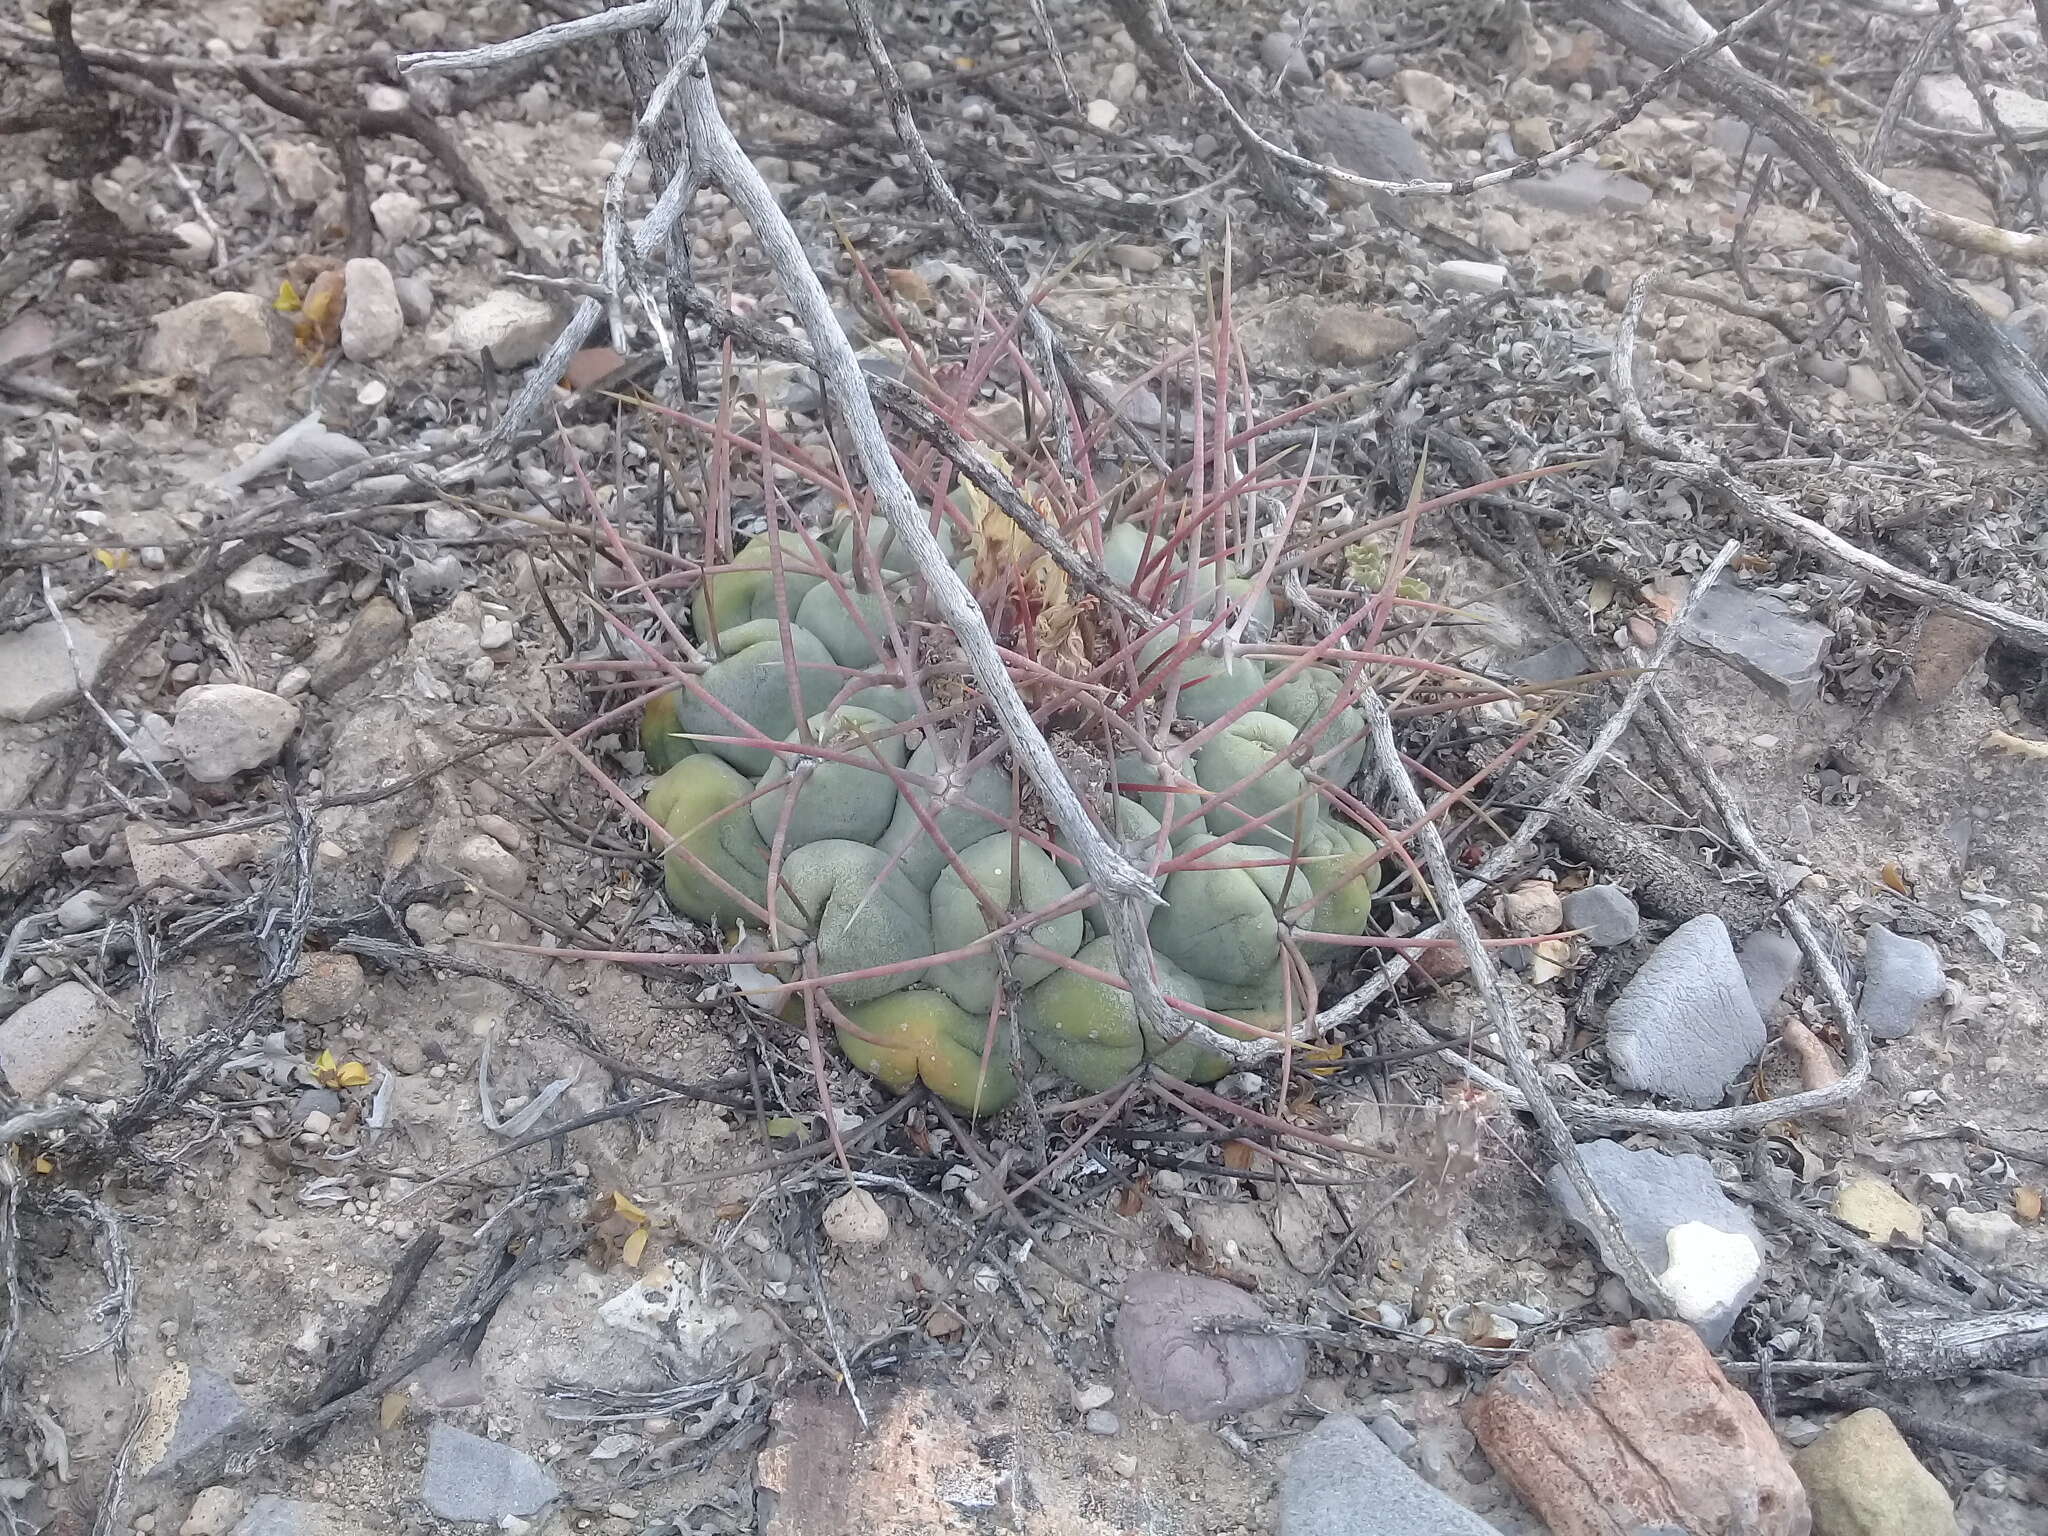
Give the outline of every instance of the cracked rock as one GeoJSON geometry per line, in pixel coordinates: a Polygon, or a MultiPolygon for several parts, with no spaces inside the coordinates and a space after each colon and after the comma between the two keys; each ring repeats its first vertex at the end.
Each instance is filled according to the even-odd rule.
{"type": "Polygon", "coordinates": [[[1607,1052],[1617,1082],[1698,1109],[1720,1104],[1731,1081],[1758,1058],[1766,1043],[1765,1026],[1733,949],[1726,926],[1718,916],[1707,914],[1688,921],[1660,944],[1607,1010],[1607,1052]]]}
{"type": "Polygon", "coordinates": [[[1805,708],[1817,700],[1830,633],[1826,625],[1800,618],[1790,605],[1775,597],[1721,582],[1709,590],[1699,601],[1683,638],[1690,644],[1737,668],[1772,696],[1793,709],[1805,708]]]}

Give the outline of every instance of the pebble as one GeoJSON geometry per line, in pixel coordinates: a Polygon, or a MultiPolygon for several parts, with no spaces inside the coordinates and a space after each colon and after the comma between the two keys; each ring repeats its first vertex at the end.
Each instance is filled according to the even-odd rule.
{"type": "Polygon", "coordinates": [[[1114,1388],[1101,1382],[1075,1389],[1071,1396],[1076,1410],[1085,1413],[1107,1406],[1114,1398],[1114,1388]]]}
{"type": "Polygon", "coordinates": [[[1639,210],[1650,202],[1654,193],[1644,183],[1579,159],[1554,169],[1508,183],[1503,190],[1521,202],[1546,211],[1581,215],[1596,212],[1627,213],[1639,210]]]}
{"type": "Polygon", "coordinates": [[[222,364],[239,359],[270,356],[272,344],[270,307],[263,298],[250,293],[217,293],[156,315],[152,334],[142,350],[141,367],[145,373],[157,376],[205,376],[222,364]]]}
{"type": "Polygon", "coordinates": [[[420,199],[402,191],[392,190],[383,193],[372,200],[370,206],[371,217],[378,230],[391,246],[400,246],[419,239],[428,233],[431,223],[420,199]]]}
{"type": "Polygon", "coordinates": [[[1417,1437],[1390,1412],[1381,1412],[1367,1426],[1386,1448],[1397,1456],[1403,1456],[1417,1445],[1417,1437]]]}
{"type": "Polygon", "coordinates": [[[90,682],[96,681],[109,639],[69,614],[62,621],[51,619],[0,635],[0,720],[25,724],[44,720],[80,699],[79,672],[90,682]],[[75,666],[71,651],[78,653],[75,666]]]}
{"type": "Polygon", "coordinates": [[[325,566],[296,567],[268,554],[257,555],[231,571],[223,583],[224,603],[237,624],[247,624],[277,617],[295,605],[311,601],[326,585],[331,575],[325,566]]]}
{"type": "Polygon", "coordinates": [[[480,644],[485,651],[497,651],[511,646],[516,638],[516,628],[510,619],[494,616],[486,616],[480,624],[480,644]]]}
{"type": "Polygon", "coordinates": [[[267,692],[237,684],[206,684],[189,689],[179,697],[170,743],[183,761],[187,774],[199,783],[224,783],[241,774],[273,763],[299,727],[301,711],[290,701],[267,692]]]}
{"type": "Polygon", "coordinates": [[[330,697],[397,652],[405,640],[406,626],[404,616],[390,598],[378,594],[355,613],[336,653],[314,668],[311,689],[318,698],[330,697]]]}
{"type": "MultiPolygon", "coordinates": [[[[1354,174],[1377,180],[1406,181],[1433,179],[1433,169],[1411,132],[1398,118],[1384,112],[1333,102],[1318,102],[1303,107],[1296,115],[1296,127],[1320,158],[1354,174]]],[[[1353,205],[1361,199],[1333,187],[1333,194],[1353,205]]]]}
{"type": "Polygon", "coordinates": [[[173,226],[170,233],[185,249],[175,259],[182,265],[195,268],[204,266],[212,256],[215,244],[213,232],[204,224],[195,220],[181,222],[173,226]]]}
{"type": "Polygon", "coordinates": [[[215,1485],[202,1490],[196,1495],[186,1518],[179,1528],[179,1536],[226,1536],[242,1515],[245,1505],[245,1497],[240,1490],[223,1485],[215,1485]]]}
{"type": "Polygon", "coordinates": [[[1355,305],[1334,305],[1325,309],[1317,319],[1309,344],[1310,359],[1320,366],[1335,368],[1360,367],[1400,353],[1419,339],[1417,331],[1405,320],[1383,310],[1355,305]]]}
{"type": "Polygon", "coordinates": [[[1594,948],[1611,948],[1633,941],[1641,932],[1640,912],[1632,899],[1621,887],[1610,884],[1598,884],[1567,893],[1562,900],[1562,927],[1582,931],[1587,943],[1594,948]]]}
{"type": "Polygon", "coordinates": [[[1556,150],[1557,143],[1552,125],[1547,118],[1527,117],[1515,121],[1510,127],[1510,142],[1517,155],[1526,159],[1535,158],[1556,150]]]}
{"type": "MultiPolygon", "coordinates": [[[[1724,1193],[1708,1160],[1696,1154],[1669,1154],[1650,1149],[1631,1149],[1612,1139],[1581,1143],[1578,1153],[1588,1174],[1612,1210],[1625,1237],[1681,1307],[1684,1316],[1711,1349],[1721,1347],[1740,1312],[1761,1285],[1764,1247],[1752,1219],[1724,1193]]],[[[1545,1188],[1570,1220],[1591,1240],[1583,1204],[1559,1167],[1545,1176],[1545,1188]]]]}
{"type": "Polygon", "coordinates": [[[427,538],[439,541],[461,541],[475,538],[479,528],[478,519],[462,509],[437,504],[426,509],[422,516],[422,532],[427,538]]]}
{"type": "Polygon", "coordinates": [[[1432,275],[1439,286],[1456,291],[1480,294],[1501,291],[1509,285],[1509,274],[1506,268],[1498,264],[1463,260],[1448,260],[1437,264],[1432,275]]]}
{"type": "Polygon", "coordinates": [[[1745,938],[1738,954],[1738,961],[1753,1001],[1760,1014],[1769,1014],[1800,974],[1803,964],[1803,954],[1797,942],[1776,930],[1758,929],[1745,938]]]}
{"type": "Polygon", "coordinates": [[[273,139],[268,146],[271,169],[284,193],[297,207],[310,209],[342,185],[339,175],[326,163],[317,147],[307,140],[292,138],[273,139]]]}
{"type": "Polygon", "coordinates": [[[1791,1464],[1755,1403],[1728,1381],[1699,1337],[1679,1322],[1647,1321],[1620,1327],[1586,1330],[1545,1343],[1494,1377],[1465,1415],[1487,1458],[1539,1518],[1554,1532],[1656,1532],[1687,1536],[1740,1532],[1747,1536],[1808,1536],[1807,1499],[1791,1464]]]}
{"type": "Polygon", "coordinates": [[[1260,43],[1260,58],[1271,80],[1282,83],[1299,84],[1308,82],[1314,75],[1298,37],[1284,30],[1275,30],[1265,34],[1260,43]]]}
{"type": "Polygon", "coordinates": [[[361,962],[353,955],[337,953],[309,953],[302,958],[298,972],[282,991],[281,1008],[285,1018],[322,1026],[340,1019],[357,1006],[367,994],[368,984],[361,962]]]}
{"type": "Polygon", "coordinates": [[[886,1211],[866,1189],[854,1188],[836,1197],[824,1209],[822,1223],[826,1238],[837,1247],[860,1248],[877,1246],[887,1239],[891,1223],[886,1211]]]}
{"type": "Polygon", "coordinates": [[[1889,396],[1883,373],[1869,364],[1855,363],[1848,366],[1844,388],[1850,399],[1866,404],[1881,405],[1887,403],[1889,396]]]}
{"type": "Polygon", "coordinates": [[[1451,83],[1427,71],[1411,68],[1398,71],[1391,78],[1391,84],[1407,106],[1433,116],[1448,110],[1455,103],[1456,93],[1451,83]]]}
{"type": "Polygon", "coordinates": [[[1503,255],[1510,256],[1526,254],[1534,247],[1534,236],[1506,209],[1488,208],[1480,214],[1477,223],[1478,233],[1484,242],[1503,255]]]}
{"type": "Polygon", "coordinates": [[[478,832],[465,837],[458,846],[452,858],[455,870],[477,884],[506,897],[516,896],[526,885],[527,871],[520,859],[487,833],[478,832]]]}
{"type": "Polygon", "coordinates": [[[0,1021],[0,1071],[22,1099],[33,1101],[61,1085],[93,1052],[114,1018],[91,989],[76,981],[63,981],[34,997],[0,1021]]]}
{"type": "Polygon", "coordinates": [[[1099,1436],[1113,1436],[1120,1433],[1122,1426],[1118,1414],[1106,1409],[1096,1409],[1085,1414],[1084,1424],[1088,1431],[1099,1436]]]}
{"type": "Polygon", "coordinates": [[[1381,1439],[1355,1416],[1335,1412],[1301,1440],[1283,1471],[1279,1491],[1278,1536],[1493,1536],[1494,1527],[1435,1488],[1407,1466],[1381,1439]]]}
{"type": "Polygon", "coordinates": [[[1858,1015],[1876,1040],[1899,1039],[1911,1034],[1929,1007],[1941,997],[1945,984],[1939,953],[1925,941],[1899,936],[1883,925],[1875,925],[1867,932],[1863,981],[1858,1003],[1858,1015]]]}
{"type": "Polygon", "coordinates": [[[539,1462],[512,1447],[438,1422],[431,1427],[420,1497],[439,1519],[500,1525],[509,1518],[525,1519],[536,1515],[561,1494],[560,1484],[539,1462]]]}
{"type": "Polygon", "coordinates": [[[530,362],[544,353],[560,330],[561,322],[551,305],[514,289],[499,289],[457,313],[449,331],[451,343],[460,350],[486,354],[496,368],[515,368],[530,362]]]}
{"type": "Polygon", "coordinates": [[[1555,933],[1565,926],[1563,906],[1554,884],[1545,880],[1532,880],[1521,883],[1502,897],[1501,906],[1503,919],[1510,933],[1517,936],[1534,937],[1555,933]]]}
{"type": "Polygon", "coordinates": [[[1150,273],[1160,269],[1164,261],[1162,254],[1151,247],[1127,244],[1113,244],[1108,247],[1105,253],[1111,262],[1131,272],[1150,273]]]}
{"type": "Polygon", "coordinates": [[[1305,1374],[1305,1346],[1297,1339],[1250,1334],[1197,1333],[1196,1324],[1215,1319],[1263,1321],[1266,1313],[1252,1297],[1223,1281],[1167,1271],[1147,1271],[1131,1276],[1123,1288],[1115,1332],[1118,1349],[1136,1394],[1160,1413],[1177,1413],[1194,1422],[1210,1422],[1299,1391],[1305,1374]]]}
{"type": "Polygon", "coordinates": [[[863,194],[863,200],[870,206],[886,209],[894,206],[901,200],[902,192],[897,183],[890,177],[883,176],[870,183],[863,194]]]}
{"type": "Polygon", "coordinates": [[[1859,1175],[1847,1179],[1837,1191],[1832,1204],[1832,1214],[1838,1220],[1882,1246],[1899,1240],[1917,1248],[1925,1238],[1925,1216],[1919,1207],[1900,1194],[1889,1182],[1873,1176],[1859,1175]]]}
{"type": "Polygon", "coordinates": [[[306,433],[293,439],[286,450],[286,464],[303,481],[314,482],[350,468],[368,459],[369,449],[345,434],[323,429],[306,433]]]}
{"type": "Polygon", "coordinates": [[[1931,613],[1925,616],[1914,644],[1905,682],[1893,699],[1910,714],[1930,710],[1951,696],[1983,658],[1993,637],[1988,630],[1947,614],[1931,613]]]}
{"type": "Polygon", "coordinates": [[[1967,1256],[1979,1264],[1998,1265],[2004,1260],[2013,1242],[2021,1236],[2022,1228],[2014,1216],[2004,1211],[1974,1212],[1958,1207],[1949,1211],[1944,1219],[1951,1241],[1967,1256]]]}
{"type": "Polygon", "coordinates": [[[425,325],[432,315],[435,305],[432,288],[425,279],[415,276],[395,278],[394,289],[403,319],[408,326],[417,327],[425,325]]]}
{"type": "Polygon", "coordinates": [[[1606,1049],[1617,1083],[1697,1109],[1719,1105],[1731,1081],[1757,1059],[1766,1044],[1766,1030],[1734,953],[1725,924],[1718,916],[1708,914],[1689,920],[1659,945],[1606,1011],[1606,1049]]]}
{"type": "Polygon", "coordinates": [[[66,933],[79,933],[95,927],[102,921],[107,904],[106,899],[95,891],[82,890],[75,893],[58,906],[55,916],[59,928],[66,933]]]}
{"type": "Polygon", "coordinates": [[[1139,81],[1137,66],[1129,60],[1121,60],[1113,67],[1105,93],[1107,99],[1121,106],[1129,103],[1134,97],[1139,81]]]}
{"type": "Polygon", "coordinates": [[[1103,98],[1098,98],[1088,102],[1085,111],[1086,120],[1091,127],[1103,131],[1111,129],[1122,115],[1116,102],[1103,98]]]}
{"type": "Polygon", "coordinates": [[[392,273],[385,263],[374,258],[353,258],[344,267],[346,302],[341,324],[341,345],[344,356],[357,363],[377,360],[396,346],[403,333],[406,322],[392,273]]]}
{"type": "Polygon", "coordinates": [[[1878,1409],[1864,1409],[1842,1418],[1794,1455],[1792,1463],[1803,1485],[1811,1508],[1813,1536],[1954,1536],[1958,1529],[1954,1508],[1942,1484],[1919,1462],[1886,1413],[1878,1409]]]}

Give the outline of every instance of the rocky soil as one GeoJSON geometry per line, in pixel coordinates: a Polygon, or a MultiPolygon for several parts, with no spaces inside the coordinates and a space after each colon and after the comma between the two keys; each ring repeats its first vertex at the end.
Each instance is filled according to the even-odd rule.
{"type": "MultiPolygon", "coordinates": [[[[1662,677],[1675,732],[1626,737],[1590,791],[1621,842],[1561,822],[1478,907],[1547,1085],[1575,1106],[1587,1172],[1672,1306],[1630,1293],[1548,1145],[1500,1092],[1477,989],[1450,964],[1390,987],[1323,1061],[1225,1078],[1215,1105],[1081,1102],[1059,1084],[972,1132],[924,1098],[906,1105],[733,992],[728,972],[657,963],[719,938],[672,915],[630,802],[649,781],[618,678],[644,635],[626,550],[676,551],[690,519],[760,527],[764,505],[703,425],[725,418],[830,453],[814,376],[690,327],[699,394],[686,401],[647,332],[598,338],[548,398],[545,432],[464,477],[426,478],[466,455],[555,336],[598,261],[605,190],[634,128],[617,57],[602,43],[475,76],[401,77],[392,56],[512,37],[573,9],[263,1],[79,13],[95,85],[63,80],[46,12],[26,0],[0,14],[8,156],[0,246],[0,883],[10,922],[0,959],[2,1508],[12,1530],[264,1536],[431,1531],[1241,1533],[2048,1532],[2047,1243],[2048,688],[2040,656],[1866,586],[1659,470],[1624,434],[1610,368],[1627,346],[1648,405],[1796,511],[1894,562],[2039,619],[2048,578],[2039,448],[1905,301],[1891,321],[1959,410],[1937,415],[1866,333],[1858,252],[1820,196],[1742,124],[1675,86],[1570,166],[1468,196],[1393,200],[1292,176],[1300,217],[1281,216],[1224,117],[1102,7],[979,8],[900,4],[881,18],[919,120],[1014,269],[1130,423],[1185,450],[1226,303],[1236,376],[1265,415],[1302,406],[1318,501],[1375,515],[1500,474],[1572,468],[1420,519],[1407,574],[1440,606],[1401,645],[1517,686],[1483,720],[1403,718],[1403,743],[1447,788],[1527,729],[1543,774],[1574,759],[1728,537],[1743,541],[1662,677]],[[1875,1045],[1864,1089],[1818,1115],[1635,1128],[1625,1112],[1755,1105],[1837,1081],[1852,1053],[1821,976],[1783,931],[1792,904],[1814,916],[1875,1045]],[[2012,1335],[2014,1352],[1938,1374],[1893,1370],[1882,1322],[1907,1309],[2012,1335]],[[1746,867],[1678,744],[1713,770],[1769,856],[1746,867]],[[324,113],[296,116],[233,72],[248,59],[324,113]],[[1618,333],[1632,281],[1660,278],[1639,338],[1618,333]],[[698,428],[626,405],[643,387],[698,428]],[[1689,898],[1641,850],[1683,860],[1689,898]]],[[[1336,5],[1311,14],[1193,6],[1180,22],[1270,135],[1366,177],[1466,177],[1544,152],[1598,122],[1652,72],[1561,11],[1336,5]]],[[[725,111],[800,232],[871,372],[929,384],[1005,321],[1004,296],[918,189],[838,11],[772,4],[727,18],[709,57],[725,111]]],[[[1945,64],[1918,81],[1886,178],[1938,209],[2022,228],[2024,188],[1985,185],[1981,113],[1945,64]]],[[[1926,23],[1826,6],[1831,64],[1777,60],[1800,100],[1858,145],[1926,23]]],[[[788,326],[756,234],[723,195],[700,191],[685,221],[693,280],[744,316],[788,326]]],[[[1957,281],[2036,358],[2048,354],[2048,284],[2034,267],[1948,253],[1957,281]]],[[[2042,78],[2033,12],[1971,6],[1964,61],[1998,81],[2042,78]]],[[[972,402],[981,418],[1023,431],[1023,372],[1007,363],[972,402]]],[[[1542,778],[1490,780],[1486,815],[1514,821],[1543,796],[1542,778]]],[[[2048,105],[2016,84],[1997,100],[2022,133],[2048,105]]],[[[1458,812],[1454,852],[1474,865],[1494,832],[1458,812]]],[[[644,160],[620,179],[636,218],[655,182],[644,160]]]]}

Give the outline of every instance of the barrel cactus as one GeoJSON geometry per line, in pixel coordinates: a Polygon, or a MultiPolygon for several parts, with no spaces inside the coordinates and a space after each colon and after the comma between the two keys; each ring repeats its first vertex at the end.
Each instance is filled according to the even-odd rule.
{"type": "Polygon", "coordinates": [[[1142,1066],[1203,1083],[1231,1071],[1235,1043],[1275,1034],[1301,1039],[1322,982],[1372,923],[1381,852],[1353,798],[1364,742],[1358,658],[1298,630],[1250,568],[1217,559],[1206,527],[1162,531],[1130,521],[1083,529],[1075,540],[1132,601],[1110,621],[974,490],[937,499],[931,527],[941,562],[974,581],[985,615],[1096,826],[1158,889],[1139,952],[1169,1012],[1141,1008],[1123,972],[1118,938],[1078,850],[1017,765],[943,624],[905,539],[865,509],[755,539],[707,568],[691,610],[704,663],[661,680],[640,731],[653,784],[646,798],[678,911],[766,948],[768,968],[835,1037],[849,1061],[893,1091],[918,1084],[973,1115],[1003,1109],[1042,1071],[1098,1092],[1142,1066]]]}

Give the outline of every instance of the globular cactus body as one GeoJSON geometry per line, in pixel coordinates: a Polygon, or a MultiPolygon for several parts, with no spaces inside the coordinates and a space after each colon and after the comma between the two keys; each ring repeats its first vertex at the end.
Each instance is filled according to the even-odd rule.
{"type": "MultiPolygon", "coordinates": [[[[1102,1089],[1146,1061],[1188,1081],[1215,1081],[1233,1065],[1210,1033],[1296,1032],[1316,1003],[1316,969],[1342,959],[1371,922],[1379,848],[1342,807],[1363,750],[1363,721],[1341,667],[1263,645],[1276,616],[1265,589],[1211,560],[1190,567],[1167,539],[1121,523],[1102,540],[1102,565],[1163,617],[1099,675],[1130,691],[1124,710],[1147,734],[1106,733],[1086,799],[1115,847],[1160,878],[1162,901],[1148,920],[1148,960],[1163,992],[1213,1016],[1159,1033],[1114,978],[1120,963],[1074,849],[1022,808],[1009,754],[975,746],[973,694],[963,698],[932,615],[904,545],[877,519],[851,519],[813,539],[789,531],[749,545],[698,594],[699,639],[716,658],[691,685],[650,705],[641,734],[650,767],[665,768],[646,804],[680,847],[668,860],[668,891],[679,910],[708,922],[745,918],[751,937],[802,962],[775,964],[794,995],[818,987],[848,1059],[895,1091],[918,1082],[970,1114],[996,1111],[1022,1091],[1012,1058],[1042,1064],[1088,1089],[1102,1089]],[[772,549],[783,563],[780,595],[774,593],[772,549]]],[[[955,567],[1017,580],[1030,546],[961,552],[950,517],[932,527],[955,567]]],[[[991,611],[1042,613],[1022,591],[984,597],[991,611]]],[[[988,508],[955,495],[966,524],[988,532],[988,508]]]]}

